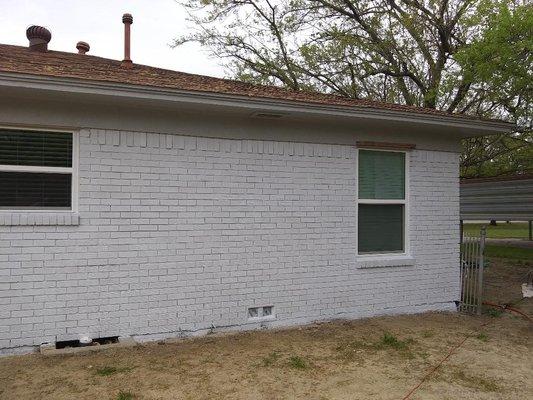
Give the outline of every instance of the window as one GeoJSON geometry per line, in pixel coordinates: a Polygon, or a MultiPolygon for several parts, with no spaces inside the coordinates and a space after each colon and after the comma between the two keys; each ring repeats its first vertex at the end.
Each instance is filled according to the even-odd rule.
{"type": "Polygon", "coordinates": [[[402,152],[369,150],[359,150],[358,165],[358,254],[373,254],[402,253],[406,252],[405,224],[406,216],[406,153],[402,152]]]}
{"type": "Polygon", "coordinates": [[[31,131],[0,129],[0,210],[73,210],[73,143],[74,137],[73,133],[57,132],[31,131]]]}

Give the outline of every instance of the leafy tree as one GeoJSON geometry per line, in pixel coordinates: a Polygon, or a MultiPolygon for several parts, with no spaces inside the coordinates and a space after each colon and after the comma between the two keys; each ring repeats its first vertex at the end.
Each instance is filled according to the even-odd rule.
{"type": "Polygon", "coordinates": [[[511,135],[496,135],[467,139],[463,141],[463,152],[461,156],[461,176],[467,178],[475,177],[507,175],[524,174],[533,173],[533,138],[531,130],[523,132],[517,132],[511,135]]]}
{"type": "Polygon", "coordinates": [[[466,113],[487,118],[502,118],[518,122],[522,129],[513,136],[469,140],[464,143],[463,174],[470,175],[500,173],[505,169],[530,169],[531,119],[532,32],[533,22],[530,5],[518,0],[191,0],[180,3],[189,10],[191,21],[199,28],[192,35],[176,38],[175,46],[193,40],[209,48],[212,55],[222,60],[230,76],[243,81],[284,86],[291,89],[320,91],[355,98],[364,98],[433,108],[458,113],[466,113]],[[520,154],[520,162],[515,158],[508,164],[509,154],[520,154]]]}
{"type": "Polygon", "coordinates": [[[495,116],[513,121],[518,123],[518,131],[509,136],[499,135],[465,140],[462,158],[462,175],[467,177],[472,176],[489,176],[533,172],[532,98],[533,92],[532,83],[533,49],[533,7],[529,5],[519,6],[512,10],[508,4],[501,4],[497,13],[491,13],[489,8],[482,13],[488,16],[487,28],[467,46],[462,49],[456,54],[456,58],[463,69],[465,77],[474,85],[479,92],[484,92],[485,101],[492,104],[495,116]]]}

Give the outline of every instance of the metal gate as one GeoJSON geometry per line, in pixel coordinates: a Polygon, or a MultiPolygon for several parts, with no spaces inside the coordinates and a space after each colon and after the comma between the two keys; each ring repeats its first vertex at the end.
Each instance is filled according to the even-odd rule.
{"type": "Polygon", "coordinates": [[[484,265],[484,255],[486,230],[484,226],[478,236],[474,236],[462,234],[460,257],[461,293],[461,300],[459,306],[459,310],[463,312],[481,314],[482,300],[482,292],[484,265]]]}

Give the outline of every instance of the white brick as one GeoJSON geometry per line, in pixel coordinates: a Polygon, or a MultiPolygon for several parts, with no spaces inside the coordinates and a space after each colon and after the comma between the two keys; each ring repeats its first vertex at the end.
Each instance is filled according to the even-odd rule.
{"type": "Polygon", "coordinates": [[[0,350],[16,346],[30,346],[57,338],[76,339],[78,333],[89,331],[100,336],[156,334],[210,329],[211,325],[240,326],[247,324],[246,307],[274,305],[279,326],[340,317],[360,317],[385,313],[447,309],[458,296],[458,153],[416,150],[410,155],[410,244],[416,265],[361,269],[356,257],[356,149],[351,146],[290,142],[217,139],[140,132],[84,130],[80,136],[79,214],[38,213],[38,218],[0,212],[0,327],[9,327],[10,337],[0,336],[0,350]]]}

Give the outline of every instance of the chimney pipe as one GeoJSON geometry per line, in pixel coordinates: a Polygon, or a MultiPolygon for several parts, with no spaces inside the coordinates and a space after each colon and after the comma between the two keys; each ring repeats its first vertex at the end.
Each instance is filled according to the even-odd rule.
{"type": "Polygon", "coordinates": [[[133,19],[131,14],[125,13],[122,18],[122,22],[124,23],[124,58],[121,65],[127,68],[132,68],[132,62],[130,56],[130,29],[132,22],[133,24],[133,19]]]}
{"type": "Polygon", "coordinates": [[[76,45],[76,49],[78,50],[78,54],[86,54],[90,49],[90,45],[87,43],[83,41],[79,41],[76,45]]]}
{"type": "Polygon", "coordinates": [[[48,44],[51,39],[51,32],[47,29],[43,27],[39,26],[31,25],[33,26],[28,27],[26,31],[26,35],[29,41],[29,49],[33,51],[46,52],[48,44]]]}

